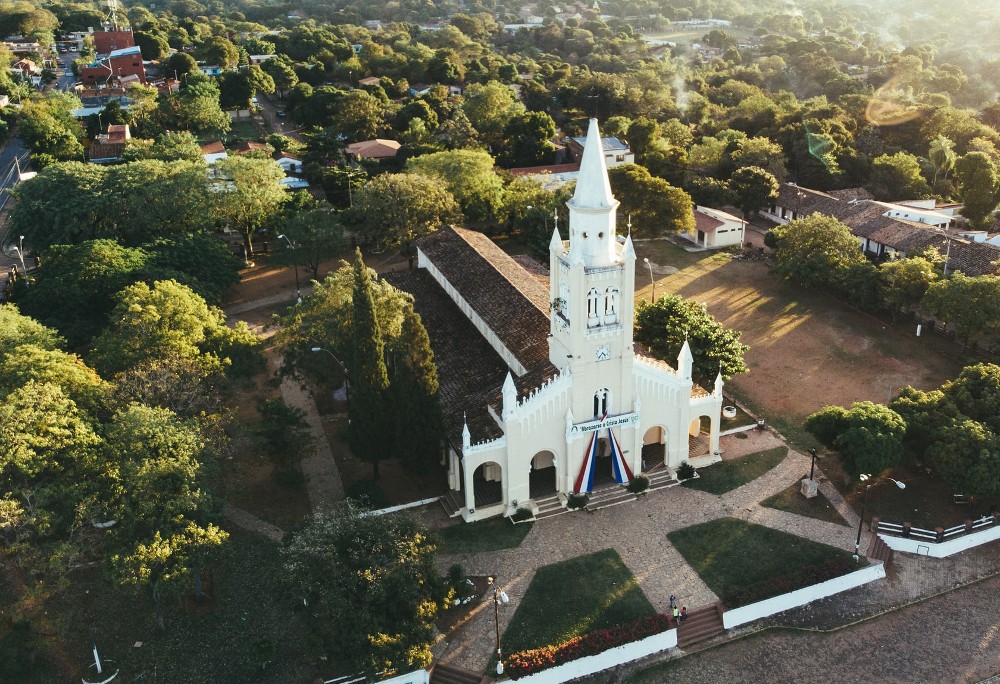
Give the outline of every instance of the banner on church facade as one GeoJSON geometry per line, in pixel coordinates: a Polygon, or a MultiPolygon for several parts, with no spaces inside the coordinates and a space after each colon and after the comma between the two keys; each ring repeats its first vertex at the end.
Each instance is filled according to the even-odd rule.
{"type": "Polygon", "coordinates": [[[598,441],[596,431],[591,437],[584,460],[574,486],[574,493],[578,494],[591,492],[593,487],[594,471],[596,461],[598,441]]]}
{"type": "Polygon", "coordinates": [[[569,435],[575,435],[598,431],[620,426],[637,424],[639,420],[639,414],[636,412],[626,414],[578,423],[571,426],[569,430],[569,435]]]}

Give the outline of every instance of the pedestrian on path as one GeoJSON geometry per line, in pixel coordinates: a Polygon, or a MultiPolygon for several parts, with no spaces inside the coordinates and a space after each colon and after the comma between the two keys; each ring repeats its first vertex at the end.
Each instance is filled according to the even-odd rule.
{"type": "Polygon", "coordinates": [[[675,625],[679,626],[680,616],[680,612],[678,608],[675,604],[671,611],[674,621],[675,625]]]}
{"type": "Polygon", "coordinates": [[[680,620],[681,622],[686,621],[687,615],[687,610],[686,606],[681,608],[680,615],[680,620]]]}
{"type": "Polygon", "coordinates": [[[676,596],[672,594],[671,594],[669,598],[669,608],[671,612],[676,608],[677,604],[676,596]]]}

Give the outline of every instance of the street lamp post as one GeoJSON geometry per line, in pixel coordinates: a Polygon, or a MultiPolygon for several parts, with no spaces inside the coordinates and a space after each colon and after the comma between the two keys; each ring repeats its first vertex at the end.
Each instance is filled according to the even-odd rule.
{"type": "Polygon", "coordinates": [[[651,282],[652,289],[651,294],[651,298],[650,302],[655,304],[655,287],[656,283],[653,274],[652,265],[648,258],[644,258],[644,263],[649,271],[651,282]]]}
{"type": "Polygon", "coordinates": [[[811,464],[809,480],[813,480],[814,471],[817,454],[817,450],[814,448],[810,448],[809,451],[811,455],[811,464]]]}
{"type": "Polygon", "coordinates": [[[286,240],[290,248],[293,252],[293,264],[295,276],[296,290],[296,303],[300,305],[302,301],[297,266],[297,254],[295,254],[295,246],[286,235],[280,234],[277,238],[286,240]]]}
{"type": "Polygon", "coordinates": [[[345,376],[345,388],[347,405],[349,410],[350,396],[350,387],[349,372],[345,364],[335,355],[328,349],[320,347],[313,347],[309,350],[312,352],[325,352],[333,358],[341,368],[345,376]]]}
{"type": "Polygon", "coordinates": [[[12,249],[17,250],[22,269],[23,274],[26,288],[31,287],[28,281],[28,277],[23,251],[23,241],[24,237],[22,234],[19,238],[19,246],[15,247],[12,246],[12,249]]]}
{"type": "MultiPolygon", "coordinates": [[[[859,562],[860,554],[859,549],[867,496],[870,489],[881,483],[877,481],[873,481],[865,486],[863,494],[858,527],[855,545],[854,560],[859,562]]],[[[906,485],[902,482],[890,477],[885,478],[891,481],[900,489],[905,489],[906,485]]],[[[858,477],[862,482],[866,482],[872,479],[870,474],[862,474],[858,477]]]]}
{"type": "Polygon", "coordinates": [[[507,605],[509,602],[509,598],[506,594],[496,583],[495,578],[491,577],[487,580],[493,588],[494,593],[493,597],[495,617],[495,622],[497,653],[497,662],[496,671],[497,675],[502,675],[504,671],[502,657],[501,639],[499,621],[499,609],[500,605],[507,605]]]}

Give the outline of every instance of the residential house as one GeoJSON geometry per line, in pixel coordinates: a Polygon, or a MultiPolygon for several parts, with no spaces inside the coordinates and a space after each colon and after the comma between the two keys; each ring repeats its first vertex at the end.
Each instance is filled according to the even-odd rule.
{"type": "Polygon", "coordinates": [[[242,141],[230,147],[229,150],[235,154],[244,155],[252,153],[259,153],[270,156],[272,149],[268,144],[252,141],[242,141]]]}
{"type": "Polygon", "coordinates": [[[356,161],[369,160],[379,160],[383,159],[394,158],[402,144],[394,140],[382,139],[373,139],[354,143],[347,145],[345,149],[345,154],[351,159],[356,161]]]}
{"type": "Polygon", "coordinates": [[[96,31],[92,33],[92,38],[96,54],[103,55],[116,51],[136,46],[133,33],[129,28],[122,30],[106,30],[96,31]]]}
{"type": "Polygon", "coordinates": [[[912,206],[913,202],[903,203],[878,202],[870,199],[841,199],[833,194],[809,189],[790,183],[781,184],[778,198],[761,213],[764,217],[782,225],[817,212],[834,217],[846,225],[859,240],[859,247],[867,256],[876,261],[904,257],[909,253],[933,247],[948,258],[949,271],[960,271],[970,276],[1000,273],[1000,248],[986,241],[979,242],[961,237],[961,232],[950,230],[950,223],[942,223],[945,219],[952,220],[948,214],[936,211],[936,207],[912,206]]]}
{"type": "Polygon", "coordinates": [[[695,227],[684,236],[703,248],[714,249],[743,245],[744,238],[745,223],[742,219],[720,210],[701,206],[696,206],[694,210],[695,227]]]}
{"type": "MultiPolygon", "coordinates": [[[[635,162],[635,157],[627,143],[623,142],[616,137],[602,137],[603,152],[607,168],[613,168],[623,164],[635,162]]],[[[581,160],[586,138],[580,137],[567,137],[565,141],[567,151],[572,159],[577,162],[581,160]]]]}
{"type": "Polygon", "coordinates": [[[248,60],[250,65],[261,65],[269,59],[273,58],[277,56],[276,54],[265,54],[263,55],[248,55],[248,60]]]}
{"type": "Polygon", "coordinates": [[[286,152],[275,154],[274,159],[282,168],[286,174],[300,174],[303,170],[303,160],[299,157],[286,152]]]}
{"type": "Polygon", "coordinates": [[[358,80],[358,86],[380,86],[381,82],[379,77],[374,76],[370,76],[358,80]]]}
{"type": "Polygon", "coordinates": [[[410,87],[408,93],[413,97],[419,97],[428,94],[431,88],[430,85],[421,84],[417,84],[410,87]]]}
{"type": "Polygon", "coordinates": [[[198,65],[198,68],[201,73],[210,76],[216,76],[220,75],[223,71],[222,67],[218,65],[198,65]]]}
{"type": "Polygon", "coordinates": [[[127,141],[132,138],[128,124],[113,124],[108,127],[107,133],[99,134],[92,143],[87,151],[88,161],[97,164],[113,164],[119,162],[126,147],[127,141]]]}
{"type": "Polygon", "coordinates": [[[206,164],[210,165],[214,164],[217,160],[228,157],[228,154],[224,146],[221,141],[217,140],[201,145],[201,152],[206,164]]]}
{"type": "Polygon", "coordinates": [[[99,58],[90,64],[80,68],[79,73],[81,82],[86,86],[107,85],[128,76],[137,76],[140,83],[146,83],[146,74],[140,48],[135,46],[114,50],[99,58]]]}

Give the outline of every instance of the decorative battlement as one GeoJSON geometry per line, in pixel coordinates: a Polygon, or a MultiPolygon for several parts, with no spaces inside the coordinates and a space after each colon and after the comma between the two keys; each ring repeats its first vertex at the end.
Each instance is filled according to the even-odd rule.
{"type": "Polygon", "coordinates": [[[677,370],[665,362],[654,358],[638,355],[635,356],[635,361],[637,365],[646,369],[654,370],[666,373],[673,376],[679,375],[677,370]]]}
{"type": "Polygon", "coordinates": [[[498,448],[506,448],[506,436],[502,436],[497,438],[473,444],[463,450],[463,455],[469,455],[498,448]]]}
{"type": "Polygon", "coordinates": [[[539,387],[533,390],[522,400],[518,402],[518,411],[528,408],[529,403],[537,402],[546,402],[554,396],[568,388],[571,381],[571,377],[569,372],[564,372],[557,375],[539,387]]]}

